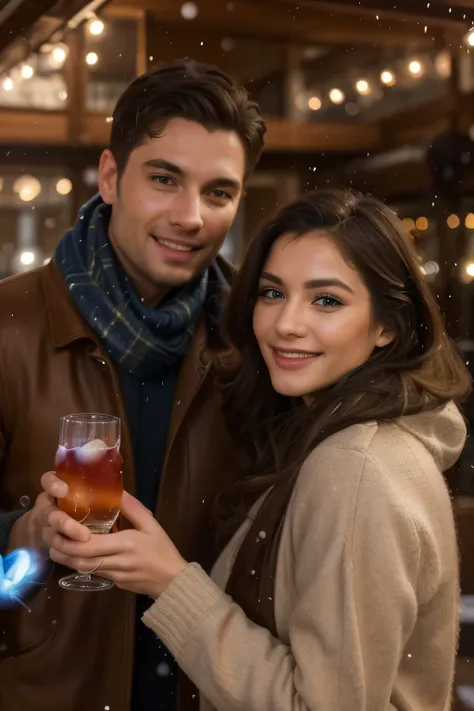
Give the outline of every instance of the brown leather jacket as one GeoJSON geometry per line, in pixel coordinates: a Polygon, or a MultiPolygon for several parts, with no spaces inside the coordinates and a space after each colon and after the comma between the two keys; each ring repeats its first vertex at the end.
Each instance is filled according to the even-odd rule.
{"type": "MultiPolygon", "coordinates": [[[[134,476],[130,438],[118,380],[110,360],[70,300],[62,278],[53,262],[43,268],[0,282],[0,509],[4,511],[19,509],[20,497],[28,496],[32,503],[40,492],[40,475],[54,467],[54,457],[58,442],[59,416],[72,412],[101,412],[119,415],[123,421],[122,453],[124,460],[124,486],[134,493],[134,476]]],[[[65,570],[55,567],[48,581],[29,602],[31,613],[18,606],[13,610],[0,610],[0,711],[89,711],[109,707],[111,711],[129,711],[132,676],[135,596],[115,588],[105,593],[82,593],[61,590],[56,582],[65,570]]],[[[211,505],[216,492],[231,477],[235,459],[220,413],[220,398],[213,386],[205,325],[201,322],[183,364],[173,407],[156,516],[185,558],[209,566],[215,556],[215,539],[211,522],[211,505]]]]}

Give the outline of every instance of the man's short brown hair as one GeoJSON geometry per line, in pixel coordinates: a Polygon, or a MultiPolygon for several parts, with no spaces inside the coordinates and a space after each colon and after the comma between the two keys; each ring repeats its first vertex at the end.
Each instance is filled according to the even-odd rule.
{"type": "Polygon", "coordinates": [[[110,149],[117,163],[119,175],[123,173],[131,152],[147,138],[158,137],[170,119],[181,118],[201,124],[209,130],[220,129],[237,132],[245,149],[246,161],[246,178],[258,163],[263,148],[266,125],[260,114],[258,105],[250,99],[246,89],[238,85],[216,68],[190,60],[174,61],[165,67],[150,71],[135,79],[120,97],[114,110],[110,143],[110,149]]]}

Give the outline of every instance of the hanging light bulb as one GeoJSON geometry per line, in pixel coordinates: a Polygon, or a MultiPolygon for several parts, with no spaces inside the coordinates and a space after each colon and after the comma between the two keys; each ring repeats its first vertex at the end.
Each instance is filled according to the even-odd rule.
{"type": "Polygon", "coordinates": [[[23,265],[26,266],[32,265],[35,261],[35,256],[34,252],[27,250],[24,251],[20,253],[20,260],[23,265]]]}
{"type": "Polygon", "coordinates": [[[197,5],[193,2],[186,2],[181,6],[180,13],[183,18],[187,20],[192,20],[196,18],[198,14],[198,9],[197,5]]]}
{"type": "Polygon", "coordinates": [[[447,224],[450,229],[456,229],[460,226],[460,221],[459,217],[455,214],[452,214],[448,216],[447,220],[447,224]]]}
{"type": "Polygon", "coordinates": [[[427,218],[423,216],[419,216],[421,217],[418,217],[415,224],[418,231],[423,231],[427,230],[429,226],[429,222],[427,218]]]}
{"type": "Polygon", "coordinates": [[[71,180],[67,178],[62,178],[57,181],[56,186],[56,192],[60,195],[65,196],[69,194],[72,190],[73,186],[71,180]]]}
{"type": "Polygon", "coordinates": [[[317,111],[321,109],[322,103],[318,96],[313,96],[309,98],[308,103],[308,107],[313,111],[317,111]]]}
{"type": "Polygon", "coordinates": [[[6,78],[5,78],[2,85],[4,90],[8,92],[12,91],[14,84],[13,80],[9,77],[8,77],[6,78]]]}
{"type": "Polygon", "coordinates": [[[474,28],[471,28],[467,34],[465,40],[467,44],[471,47],[474,47],[474,28]]]}
{"type": "Polygon", "coordinates": [[[423,266],[423,270],[426,276],[433,276],[439,273],[439,264],[436,262],[431,260],[426,262],[423,266]]]}
{"type": "Polygon", "coordinates": [[[418,77],[422,75],[423,71],[423,66],[420,61],[416,60],[411,60],[408,66],[409,71],[414,77],[418,77]]]}
{"type": "Polygon", "coordinates": [[[58,45],[53,48],[52,53],[52,58],[55,63],[60,66],[64,63],[67,57],[67,48],[63,45],[58,45]]]}
{"type": "Polygon", "coordinates": [[[360,95],[368,95],[370,92],[370,86],[367,80],[365,79],[359,79],[356,83],[356,89],[360,95]]]}
{"type": "Polygon", "coordinates": [[[387,69],[383,71],[382,70],[380,77],[381,80],[384,85],[389,86],[394,86],[396,83],[396,79],[395,75],[391,70],[387,69]]]}
{"type": "Polygon", "coordinates": [[[331,101],[335,104],[340,104],[344,102],[345,96],[343,92],[339,89],[337,88],[333,88],[329,93],[329,97],[331,101]]]}
{"type": "Polygon", "coordinates": [[[22,201],[27,202],[34,200],[41,192],[41,183],[35,176],[25,175],[20,177],[13,183],[13,190],[19,197],[22,201]]]}
{"type": "Polygon", "coordinates": [[[86,60],[85,58],[86,63],[90,66],[97,64],[99,58],[96,52],[89,52],[86,56],[86,60]]]}
{"type": "Polygon", "coordinates": [[[28,64],[24,64],[21,69],[21,76],[25,79],[30,79],[32,78],[34,74],[34,70],[32,66],[28,64]]]}
{"type": "Polygon", "coordinates": [[[94,17],[89,21],[88,28],[90,34],[94,36],[98,36],[102,34],[105,28],[104,23],[98,17],[94,17]]]}

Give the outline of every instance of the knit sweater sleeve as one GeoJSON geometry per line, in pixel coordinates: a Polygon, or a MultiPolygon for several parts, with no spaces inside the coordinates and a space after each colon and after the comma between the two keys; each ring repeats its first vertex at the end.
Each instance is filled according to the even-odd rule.
{"type": "Polygon", "coordinates": [[[194,563],[188,566],[144,615],[144,620],[174,654],[183,670],[218,711],[385,711],[399,707],[392,694],[394,680],[407,652],[406,647],[416,622],[420,604],[427,602],[439,583],[439,571],[433,563],[436,554],[431,522],[424,511],[417,518],[396,486],[388,487],[378,465],[359,450],[337,449],[313,453],[300,472],[300,478],[288,512],[287,523],[293,567],[296,604],[290,612],[288,645],[273,637],[267,630],[252,623],[240,608],[194,563]],[[422,592],[418,592],[420,569],[428,571],[422,592]]]}

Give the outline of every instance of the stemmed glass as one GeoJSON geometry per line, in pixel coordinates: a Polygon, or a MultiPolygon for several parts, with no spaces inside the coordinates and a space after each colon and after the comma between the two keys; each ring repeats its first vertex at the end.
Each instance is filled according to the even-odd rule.
{"type": "MultiPolygon", "coordinates": [[[[64,498],[56,500],[58,507],[67,514],[87,527],[94,533],[109,533],[119,514],[123,491],[122,458],[120,454],[120,419],[110,415],[89,413],[66,415],[60,419],[59,445],[56,456],[56,473],[59,478],[67,483],[69,488],[68,495],[64,498]]],[[[58,584],[66,590],[87,591],[100,591],[110,589],[114,583],[89,573],[83,574],[77,573],[61,578],[58,584]]]]}

